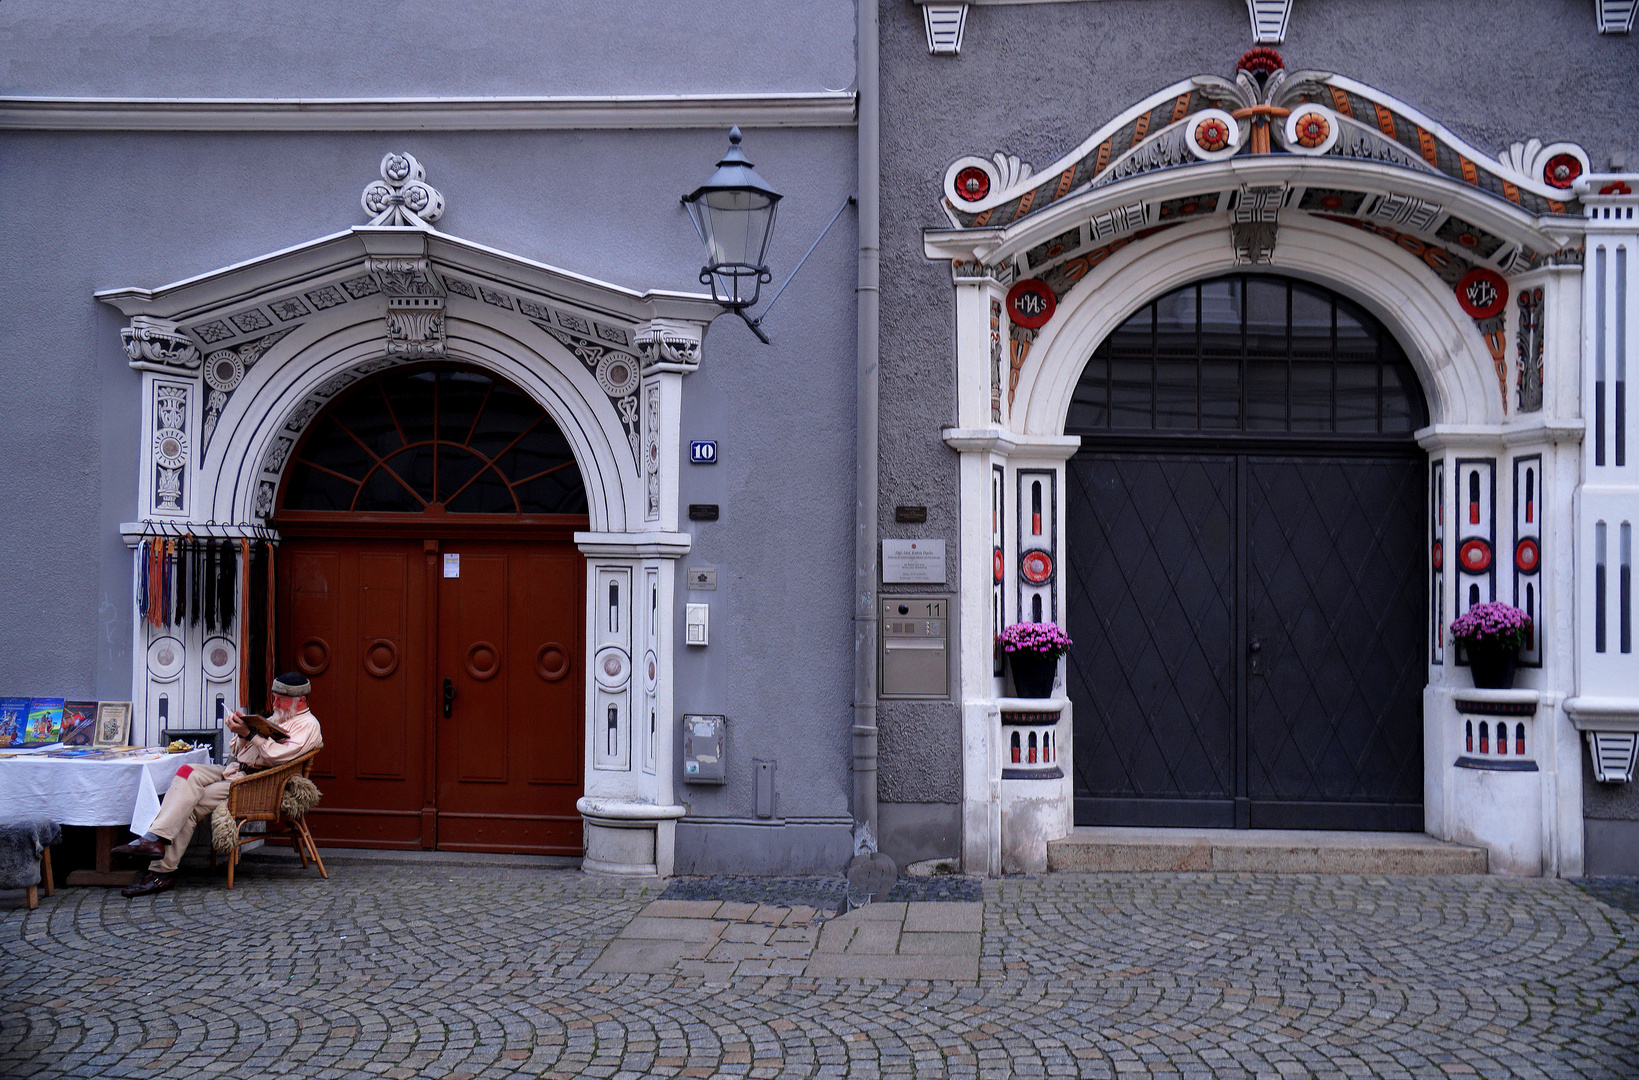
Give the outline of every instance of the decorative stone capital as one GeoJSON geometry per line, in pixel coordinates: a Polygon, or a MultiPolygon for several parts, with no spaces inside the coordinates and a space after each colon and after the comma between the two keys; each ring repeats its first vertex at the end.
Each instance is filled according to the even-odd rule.
{"type": "Polygon", "coordinates": [[[172,321],[144,315],[132,316],[130,326],[121,330],[122,344],[133,366],[156,365],[162,368],[192,370],[200,366],[200,352],[192,341],[180,332],[178,324],[172,321]]]}
{"type": "Polygon", "coordinates": [[[637,327],[634,337],[644,372],[669,370],[685,373],[694,371],[699,365],[704,328],[698,324],[674,319],[653,319],[637,327]]]}
{"type": "Polygon", "coordinates": [[[373,180],[362,190],[361,203],[365,211],[372,215],[371,225],[426,227],[441,217],[445,206],[443,194],[425,183],[425,170],[416,158],[409,154],[389,153],[381,160],[381,180],[373,180]]]}

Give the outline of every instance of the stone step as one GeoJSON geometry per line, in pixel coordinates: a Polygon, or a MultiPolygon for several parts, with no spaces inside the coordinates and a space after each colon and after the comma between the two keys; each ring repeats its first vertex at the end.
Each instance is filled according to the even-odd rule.
{"type": "Polygon", "coordinates": [[[1447,842],[1419,833],[1150,828],[1146,827],[1077,827],[1070,836],[1047,843],[1049,871],[1072,872],[1176,872],[1185,871],[1374,874],[1485,874],[1488,868],[1487,849],[1447,842]]]}

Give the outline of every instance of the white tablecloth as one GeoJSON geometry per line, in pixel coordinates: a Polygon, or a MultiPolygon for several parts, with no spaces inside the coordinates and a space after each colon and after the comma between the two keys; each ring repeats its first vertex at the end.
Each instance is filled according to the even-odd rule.
{"type": "Polygon", "coordinates": [[[157,814],[161,797],[182,765],[209,763],[209,751],[199,749],[174,755],[158,751],[119,760],[66,759],[28,755],[0,759],[0,818],[47,818],[65,825],[127,825],[133,833],[143,834],[157,814]]]}

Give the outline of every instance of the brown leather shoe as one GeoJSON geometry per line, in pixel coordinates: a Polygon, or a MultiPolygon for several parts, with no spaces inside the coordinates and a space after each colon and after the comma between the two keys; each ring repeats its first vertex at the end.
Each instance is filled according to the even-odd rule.
{"type": "Polygon", "coordinates": [[[121,895],[127,897],[134,897],[152,894],[170,889],[175,885],[174,875],[169,873],[149,872],[136,882],[121,889],[121,895]]]}
{"type": "Polygon", "coordinates": [[[111,849],[111,854],[117,857],[151,859],[162,858],[165,851],[165,842],[161,840],[145,840],[141,838],[119,845],[111,849]]]}

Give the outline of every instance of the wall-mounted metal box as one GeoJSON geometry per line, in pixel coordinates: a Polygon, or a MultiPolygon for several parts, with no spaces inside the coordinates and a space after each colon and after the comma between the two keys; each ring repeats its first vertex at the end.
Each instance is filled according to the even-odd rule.
{"type": "Polygon", "coordinates": [[[880,598],[879,615],[879,684],[881,697],[949,698],[949,598],[941,596],[889,596],[880,598]]]}
{"type": "Polygon", "coordinates": [[[684,782],[700,784],[724,784],[726,780],[724,757],[725,749],[726,717],[722,715],[686,714],[682,717],[683,736],[684,782]]]}

